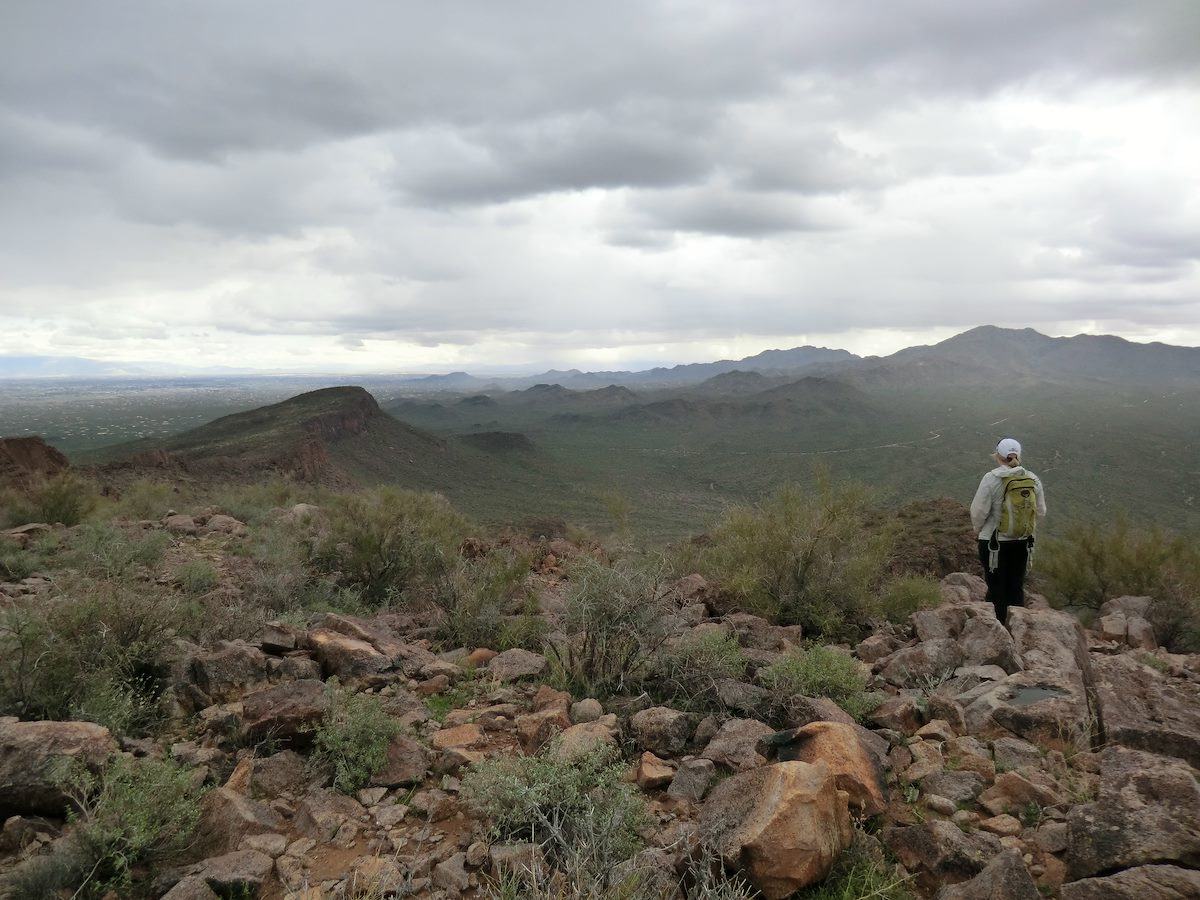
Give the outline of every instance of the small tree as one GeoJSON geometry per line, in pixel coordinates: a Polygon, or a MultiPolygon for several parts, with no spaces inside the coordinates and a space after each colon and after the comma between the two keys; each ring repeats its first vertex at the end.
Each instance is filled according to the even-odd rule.
{"type": "Polygon", "coordinates": [[[668,601],[667,591],[661,587],[661,570],[628,558],[608,567],[587,556],[580,556],[571,562],[567,570],[569,587],[560,623],[564,638],[549,643],[550,650],[558,660],[567,678],[585,693],[606,693],[636,682],[644,673],[653,655],[665,638],[664,619],[668,601]]]}
{"type": "Polygon", "coordinates": [[[467,523],[441,495],[408,491],[387,487],[338,497],[331,503],[327,526],[312,539],[311,554],[314,563],[325,570],[339,572],[344,580],[362,588],[365,598],[377,604],[396,597],[405,597],[430,586],[446,573],[459,545],[467,533],[467,523]]]}
{"type": "Polygon", "coordinates": [[[757,506],[732,508],[712,534],[712,543],[701,556],[701,569],[751,608],[787,623],[800,624],[825,636],[842,637],[867,616],[873,593],[882,579],[892,536],[884,529],[870,527],[870,493],[860,485],[836,484],[822,475],[810,491],[796,484],[784,485],[757,506]]]}

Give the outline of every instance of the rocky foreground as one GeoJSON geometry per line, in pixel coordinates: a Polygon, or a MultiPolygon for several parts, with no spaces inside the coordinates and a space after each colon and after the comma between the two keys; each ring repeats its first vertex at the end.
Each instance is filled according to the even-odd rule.
{"type": "MultiPolygon", "coordinates": [[[[155,873],[153,896],[174,900],[226,897],[305,898],[478,895],[503,873],[540,864],[537,845],[493,842],[488,824],[458,795],[464,773],[487,757],[545,752],[569,758],[608,745],[623,756],[653,815],[644,850],[625,865],[646,871],[666,896],[682,896],[678,874],[702,842],[768,898],[781,898],[822,879],[853,841],[896,858],[920,895],[950,900],[1039,898],[1161,900],[1200,897],[1200,660],[1155,649],[1143,598],[1123,598],[1108,603],[1095,633],[1039,602],[1012,612],[1011,633],[995,620],[978,577],[959,573],[943,579],[943,606],[914,614],[908,626],[876,633],[852,650],[887,696],[864,727],[824,697],[793,697],[791,728],[781,731],[756,717],[763,688],[749,679],[717,685],[726,715],[701,716],[628,696],[602,703],[550,688],[547,657],[529,651],[476,648],[434,653],[422,621],[394,613],[371,619],[329,614],[305,626],[273,622],[255,640],[179,646],[168,694],[176,727],[169,740],[117,740],[95,723],[0,720],[0,871],[14,872],[70,836],[62,815],[69,801],[53,772],[64,757],[98,769],[119,754],[174,757],[217,786],[207,794],[194,862],[155,873]],[[403,728],[369,786],[348,797],[305,766],[313,731],[324,718],[334,676],[341,685],[377,696],[403,728]],[[448,701],[437,716],[430,698],[448,701]]],[[[732,634],[760,668],[798,643],[799,630],[712,608],[704,579],[692,575],[678,583],[673,641],[707,633],[732,634]]],[[[178,519],[170,527],[186,537],[188,524],[178,519]]],[[[214,523],[235,534],[237,522],[214,523]]]]}

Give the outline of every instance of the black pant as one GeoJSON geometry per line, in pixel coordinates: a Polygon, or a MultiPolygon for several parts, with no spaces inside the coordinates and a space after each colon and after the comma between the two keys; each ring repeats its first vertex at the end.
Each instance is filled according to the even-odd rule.
{"type": "Polygon", "coordinates": [[[1028,562],[1029,544],[1027,540],[998,541],[999,550],[998,565],[995,571],[989,571],[990,548],[988,540],[978,540],[979,554],[987,587],[987,600],[993,604],[998,620],[1005,625],[1009,606],[1024,606],[1024,583],[1028,562]]]}

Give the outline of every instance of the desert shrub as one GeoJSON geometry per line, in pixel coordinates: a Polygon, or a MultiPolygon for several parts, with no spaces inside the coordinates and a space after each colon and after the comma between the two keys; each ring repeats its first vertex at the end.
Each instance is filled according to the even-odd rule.
{"type": "Polygon", "coordinates": [[[810,697],[827,697],[856,719],[861,720],[878,706],[882,698],[878,695],[867,691],[868,674],[860,663],[848,654],[830,647],[814,645],[807,648],[791,650],[781,659],[759,672],[759,679],[775,696],[777,704],[785,709],[789,698],[795,695],[810,697]]]}
{"type": "Polygon", "coordinates": [[[175,581],[186,593],[194,595],[203,594],[215,589],[219,583],[219,573],[215,566],[209,561],[202,559],[194,559],[186,561],[178,566],[175,572],[175,581]]]}
{"type": "Polygon", "coordinates": [[[366,599],[374,603],[396,600],[410,600],[419,593],[425,593],[448,572],[459,545],[468,532],[467,523],[442,496],[387,487],[338,497],[327,505],[328,523],[311,541],[311,559],[322,570],[339,573],[344,582],[360,587],[366,599]]]}
{"type": "Polygon", "coordinates": [[[135,520],[160,520],[175,503],[175,494],[171,485],[165,482],[148,479],[138,479],[124,489],[109,510],[116,517],[135,520]]]}
{"type": "Polygon", "coordinates": [[[586,696],[600,696],[639,682],[666,635],[664,617],[668,607],[667,592],[662,588],[662,566],[631,558],[606,566],[589,556],[578,556],[567,565],[568,587],[559,624],[564,637],[548,644],[551,654],[558,663],[567,682],[586,696]]]}
{"type": "Polygon", "coordinates": [[[1107,600],[1126,595],[1153,597],[1150,616],[1160,643],[1179,652],[1200,652],[1200,544],[1194,539],[1155,528],[1134,530],[1122,515],[1104,526],[1080,525],[1069,528],[1061,539],[1040,542],[1036,558],[1037,582],[1054,606],[1096,610],[1107,600]]]}
{"type": "Polygon", "coordinates": [[[159,530],[131,533],[115,526],[98,524],[89,524],[82,527],[72,540],[68,558],[71,563],[88,574],[113,579],[119,579],[142,567],[152,568],[157,565],[171,540],[166,532],[159,530]]]}
{"type": "Polygon", "coordinates": [[[833,638],[844,637],[868,616],[872,593],[882,579],[891,538],[887,529],[867,527],[870,516],[869,493],[862,486],[837,484],[822,476],[810,492],[795,484],[784,485],[757,506],[732,508],[712,533],[710,542],[700,555],[701,571],[740,599],[749,608],[785,623],[800,624],[809,631],[833,638]]]}
{"type": "Polygon", "coordinates": [[[250,525],[259,525],[268,521],[275,510],[292,506],[300,502],[316,502],[317,492],[312,488],[281,477],[276,477],[246,485],[221,485],[206,494],[205,501],[215,509],[250,525]]]}
{"type": "Polygon", "coordinates": [[[327,688],[328,701],[324,718],[315,733],[314,750],[309,762],[316,768],[332,770],[334,789],[348,794],[364,787],[385,763],[390,742],[401,730],[399,723],[388,715],[378,697],[353,692],[340,686],[335,679],[330,679],[327,688]]]}
{"type": "Polygon", "coordinates": [[[529,557],[506,548],[493,548],[477,559],[456,559],[447,575],[435,587],[431,597],[442,613],[438,636],[449,646],[490,646],[500,650],[498,639],[508,614],[524,608],[522,595],[529,570],[529,557]]]}
{"type": "Polygon", "coordinates": [[[795,893],[795,900],[916,900],[916,893],[910,888],[911,878],[885,860],[881,852],[871,852],[867,848],[867,839],[860,833],[855,843],[843,853],[826,879],[819,884],[795,893]]]}
{"type": "Polygon", "coordinates": [[[519,614],[507,617],[502,623],[498,632],[491,642],[492,649],[500,651],[517,648],[538,651],[544,647],[546,636],[549,630],[549,625],[546,619],[537,608],[536,598],[529,598],[519,614]]]}
{"type": "Polygon", "coordinates": [[[19,604],[0,614],[0,712],[28,719],[84,719],[105,725],[117,734],[137,734],[145,731],[157,721],[157,704],[166,670],[164,661],[172,636],[195,626],[188,609],[179,599],[154,587],[76,577],[60,579],[59,592],[34,604],[19,604]]]}
{"type": "Polygon", "coordinates": [[[884,586],[876,602],[876,610],[889,621],[898,624],[904,624],[914,612],[936,607],[942,603],[940,583],[931,577],[908,575],[891,578],[884,586]]]}
{"type": "Polygon", "coordinates": [[[19,581],[49,566],[59,546],[58,535],[53,531],[42,536],[23,549],[7,541],[0,540],[0,580],[19,581]]]}
{"type": "Polygon", "coordinates": [[[719,706],[717,686],[724,679],[740,679],[745,676],[748,662],[746,655],[733,634],[713,632],[696,637],[686,637],[677,643],[664,645],[657,653],[652,664],[652,674],[647,680],[647,689],[662,701],[679,707],[700,711],[719,706]]]}
{"type": "Polygon", "coordinates": [[[137,872],[152,872],[185,851],[194,837],[200,818],[204,788],[198,786],[193,771],[170,760],[116,758],[98,777],[79,765],[64,774],[64,782],[78,809],[71,815],[76,824],[69,853],[69,870],[74,869],[83,877],[71,886],[77,888],[75,897],[100,897],[110,892],[129,897],[137,872]]]}
{"type": "Polygon", "coordinates": [[[36,483],[25,496],[12,495],[8,516],[16,525],[32,522],[59,523],[68,526],[78,525],[97,505],[98,495],[93,485],[71,472],[65,472],[36,483]]]}
{"type": "Polygon", "coordinates": [[[644,802],[636,790],[622,778],[626,768],[612,749],[599,747],[586,755],[560,757],[554,744],[538,755],[521,757],[504,755],[493,757],[472,768],[462,779],[462,793],[469,803],[491,822],[493,836],[500,841],[530,841],[542,845],[548,864],[570,878],[571,896],[620,896],[614,890],[616,864],[632,856],[640,847],[638,832],[647,822],[644,802]],[[577,893],[584,888],[595,889],[596,893],[577,893]]]}

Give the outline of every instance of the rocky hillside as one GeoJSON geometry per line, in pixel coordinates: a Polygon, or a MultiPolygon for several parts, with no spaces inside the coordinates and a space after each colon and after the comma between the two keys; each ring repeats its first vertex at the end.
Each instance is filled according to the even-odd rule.
{"type": "MultiPolygon", "coordinates": [[[[1092,632],[1035,596],[1002,627],[984,601],[981,579],[959,572],[941,580],[942,603],[897,626],[882,626],[854,648],[804,648],[800,630],[729,608],[697,574],[656,587],[655,641],[678,661],[699,646],[709,653],[693,692],[668,705],[642,691],[593,694],[567,676],[595,633],[577,620],[570,562],[599,552],[560,540],[522,545],[528,599],[518,617],[542,650],[443,645],[445,607],[417,606],[371,615],[319,611],[302,620],[270,620],[245,639],[173,642],[161,662],[163,726],[143,737],[119,735],[94,722],[0,719],[0,882],[12,897],[54,896],[52,872],[69,865],[103,817],[102,801],[62,780],[62,762],[93,773],[140,772],[171,761],[200,805],[196,835],[169,857],[131,857],[126,895],[159,898],[512,897],[786,897],[874,872],[874,896],[1084,900],[1200,897],[1200,658],[1157,650],[1144,597],[1111,600],[1092,632]],[[820,662],[861,676],[867,694],[827,696],[792,691],[778,673],[820,662]]],[[[164,535],[181,561],[207,560],[219,576],[205,598],[225,591],[256,528],[203,511],[135,525],[143,536],[164,535]]],[[[15,611],[53,602],[54,582],[35,574],[0,586],[0,605],[15,611]]],[[[324,513],[307,506],[278,514],[308,528],[324,513]]],[[[462,545],[463,557],[482,558],[490,548],[478,539],[462,545]]],[[[10,539],[28,545],[31,530],[10,539]]]]}

